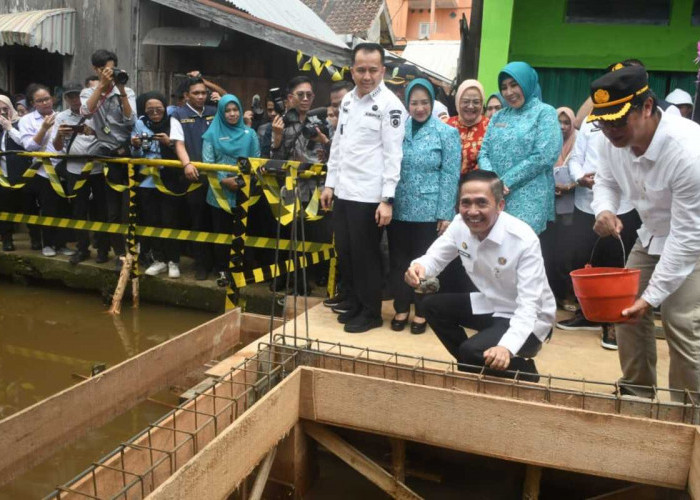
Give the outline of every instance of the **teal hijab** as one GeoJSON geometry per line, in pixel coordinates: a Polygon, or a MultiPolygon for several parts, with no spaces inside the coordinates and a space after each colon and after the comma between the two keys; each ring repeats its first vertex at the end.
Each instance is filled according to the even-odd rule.
{"type": "Polygon", "coordinates": [[[243,109],[239,100],[234,94],[225,94],[220,100],[217,107],[217,113],[211,123],[207,131],[203,134],[202,138],[207,140],[213,144],[215,150],[221,153],[234,158],[244,156],[248,156],[251,139],[255,135],[249,127],[245,126],[243,118],[243,109]],[[240,117],[237,123],[234,125],[229,124],[225,118],[225,112],[226,108],[229,103],[234,103],[238,108],[240,112],[240,117]]]}
{"type": "Polygon", "coordinates": [[[422,122],[419,122],[411,118],[412,130],[414,134],[426,123],[432,118],[432,112],[435,100],[435,92],[431,83],[427,80],[423,78],[419,78],[412,81],[407,87],[405,93],[405,103],[407,110],[409,107],[411,92],[418,86],[424,88],[428,93],[431,103],[431,112],[426,120],[422,122]]]}
{"type": "Polygon", "coordinates": [[[521,88],[526,102],[535,97],[542,100],[541,88],[539,82],[538,75],[535,69],[525,62],[511,62],[504,67],[499,74],[498,79],[499,88],[505,78],[513,78],[521,88]]]}

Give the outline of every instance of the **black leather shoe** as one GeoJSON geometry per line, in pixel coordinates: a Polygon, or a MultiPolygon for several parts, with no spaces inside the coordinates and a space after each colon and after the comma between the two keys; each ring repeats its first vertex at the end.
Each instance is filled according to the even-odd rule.
{"type": "Polygon", "coordinates": [[[344,331],[348,333],[362,333],[372,329],[382,327],[383,321],[381,317],[370,317],[363,315],[359,315],[345,324],[344,331]]]}
{"type": "Polygon", "coordinates": [[[108,255],[108,253],[104,252],[99,252],[98,250],[98,253],[96,257],[95,262],[99,264],[105,263],[109,260],[108,255]]]}
{"type": "Polygon", "coordinates": [[[69,260],[69,263],[73,265],[77,265],[79,263],[88,259],[91,253],[87,252],[77,252],[71,256],[69,260]]]}
{"type": "Polygon", "coordinates": [[[411,334],[421,334],[425,333],[427,326],[427,321],[421,322],[423,323],[418,323],[412,320],[410,330],[411,334]]]}
{"type": "Polygon", "coordinates": [[[536,383],[539,382],[540,378],[535,363],[533,359],[526,359],[525,362],[526,366],[524,370],[519,373],[519,379],[524,381],[536,383]]]}
{"type": "Polygon", "coordinates": [[[357,309],[357,304],[351,301],[346,300],[335,306],[331,307],[332,311],[337,314],[341,314],[353,310],[357,309]]]}
{"type": "Polygon", "coordinates": [[[360,314],[360,310],[356,308],[354,308],[350,310],[339,314],[337,318],[338,322],[342,324],[344,324],[348,322],[359,315],[360,314]]]}
{"type": "Polygon", "coordinates": [[[323,305],[330,308],[338,306],[340,304],[346,300],[345,296],[341,294],[340,294],[333,297],[326,299],[323,301],[323,305]]]}
{"type": "Polygon", "coordinates": [[[15,251],[15,247],[12,241],[10,240],[4,240],[2,243],[2,250],[7,252],[14,251],[15,251]]]}
{"type": "Polygon", "coordinates": [[[394,317],[391,321],[391,329],[398,332],[403,331],[406,326],[408,322],[408,315],[406,318],[402,320],[398,320],[394,317]]]}

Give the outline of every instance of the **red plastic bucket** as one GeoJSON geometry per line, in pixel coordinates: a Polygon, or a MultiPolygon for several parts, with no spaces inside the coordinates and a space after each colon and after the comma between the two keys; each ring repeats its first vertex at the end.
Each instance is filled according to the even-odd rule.
{"type": "MultiPolygon", "coordinates": [[[[623,310],[633,305],[638,295],[640,270],[614,267],[592,267],[590,263],[583,268],[569,272],[572,280],[574,291],[586,319],[593,322],[608,323],[614,323],[628,321],[620,314],[623,310]]],[[[624,265],[624,245],[622,246],[624,265]]],[[[597,241],[593,249],[597,246],[597,241]]]]}

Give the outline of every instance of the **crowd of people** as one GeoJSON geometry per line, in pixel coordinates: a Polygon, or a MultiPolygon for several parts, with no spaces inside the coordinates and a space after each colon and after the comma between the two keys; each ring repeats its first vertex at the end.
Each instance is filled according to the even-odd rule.
{"type": "MultiPolygon", "coordinates": [[[[232,233],[235,220],[225,207],[234,207],[242,179],[223,171],[215,174],[225,193],[223,202],[192,162],[235,164],[239,156],[328,163],[320,204],[330,214],[308,228],[307,240],[335,241],[340,277],[337,295],[326,300],[348,333],[361,333],[382,326],[381,308],[386,276],[394,303],[392,330],[423,334],[428,325],[466,371],[485,364],[494,375],[518,370],[537,380],[533,358],[554,330],[557,306],[574,312],[573,318],[555,323],[560,330],[602,330],[602,347],[619,350],[624,382],[630,393],[648,395],[642,388],[656,384],[653,311],[659,308],[671,351],[671,388],[700,390],[700,337],[697,324],[700,268],[700,171],[697,167],[700,129],[690,118],[694,103],[687,93],[677,88],[662,101],[651,91],[643,63],[632,59],[613,64],[591,86],[591,95],[577,110],[545,104],[536,70],[524,62],[510,62],[498,74],[499,92],[487,97],[482,83],[469,78],[453,91],[454,107],[440,101],[443,89],[434,81],[415,73],[404,79],[385,76],[384,49],[365,42],[352,49],[351,81],[334,82],[322,108],[315,108],[315,84],[307,75],[298,76],[262,100],[256,95],[249,110],[238,97],[191,71],[172,106],[158,90],[135,95],[118,73],[116,54],[100,49],[91,56],[96,76],[64,87],[65,110],[56,114],[50,88],[33,83],[24,96],[0,97],[1,151],[42,151],[105,156],[181,160],[184,170],[141,168],[138,191],[140,224],[232,233]],[[602,324],[589,322],[577,308],[569,273],[590,261],[596,265],[642,269],[639,300],[622,314],[638,323],[602,324]],[[388,260],[381,255],[384,234],[388,240],[388,260]],[[478,331],[468,338],[464,326],[478,331]]],[[[112,222],[126,222],[128,205],[124,164],[95,165],[85,180],[85,159],[51,160],[73,199],[58,196],[43,165],[23,190],[1,188],[0,210],[112,222]]],[[[227,284],[228,246],[200,244],[183,247],[172,241],[144,237],[140,242],[147,274],[178,278],[180,254],[188,251],[195,260],[195,278],[204,281],[212,270],[222,286],[227,284]]],[[[62,253],[75,265],[90,257],[88,233],[73,235],[57,227],[29,227],[32,247],[49,257],[62,253]],[[75,251],[67,244],[77,239],[75,251]]],[[[111,247],[119,268],[125,245],[123,235],[95,235],[96,262],[106,262],[111,247]]],[[[0,159],[3,177],[11,184],[20,184],[31,159],[7,154],[0,159]]],[[[316,187],[314,180],[300,180],[297,193],[302,203],[308,203],[316,187]]],[[[271,214],[253,207],[248,225],[270,226],[271,214]]],[[[1,223],[3,250],[13,251],[12,224],[1,223]]],[[[287,239],[297,227],[284,228],[287,239]]]]}

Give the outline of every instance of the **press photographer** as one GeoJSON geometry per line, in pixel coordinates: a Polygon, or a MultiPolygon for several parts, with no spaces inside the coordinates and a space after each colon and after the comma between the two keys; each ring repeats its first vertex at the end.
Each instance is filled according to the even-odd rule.
{"type": "MultiPolygon", "coordinates": [[[[272,122],[272,139],[271,158],[316,163],[322,159],[324,146],[329,143],[327,125],[324,119],[309,114],[315,96],[311,80],[305,76],[297,76],[290,81],[287,87],[287,108],[285,113],[282,109],[276,109],[278,114],[272,122]]],[[[276,103],[275,108],[281,107],[281,101],[280,96],[271,91],[276,103]]],[[[301,190],[302,201],[307,201],[310,194],[300,186],[301,190]]]]}

